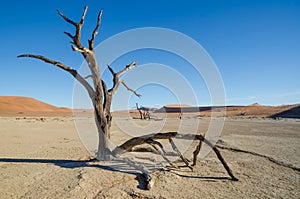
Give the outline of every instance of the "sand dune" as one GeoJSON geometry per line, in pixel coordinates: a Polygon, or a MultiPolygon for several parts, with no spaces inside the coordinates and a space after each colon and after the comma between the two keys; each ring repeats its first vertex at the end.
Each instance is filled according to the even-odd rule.
{"type": "MultiPolygon", "coordinates": [[[[293,105],[275,106],[266,106],[255,104],[245,106],[237,106],[215,107],[208,106],[206,107],[194,107],[186,106],[182,107],[178,106],[165,106],[151,113],[151,115],[159,115],[166,114],[170,117],[178,117],[180,111],[185,115],[190,115],[204,117],[216,116],[217,117],[221,116],[230,117],[259,117],[282,118],[300,118],[300,105],[298,104],[293,105]]],[[[139,117],[139,114],[137,110],[125,110],[121,111],[117,111],[113,113],[116,116],[122,116],[129,115],[132,117],[139,117]]]]}
{"type": "MultiPolygon", "coordinates": [[[[187,105],[167,105],[155,111],[152,115],[158,114],[159,115],[168,113],[168,117],[178,117],[178,113],[181,111],[185,114],[191,114],[195,116],[208,117],[212,115],[215,116],[225,116],[229,117],[236,116],[244,116],[248,117],[251,116],[255,117],[290,118],[300,118],[299,104],[292,105],[274,106],[265,106],[255,103],[247,106],[228,106],[224,107],[218,106],[194,107],[187,105]]],[[[9,96],[0,96],[0,116],[72,116],[72,109],[64,108],[60,108],[40,101],[32,98],[27,97],[9,96]]],[[[128,114],[132,117],[139,117],[139,114],[137,110],[125,110],[121,111],[116,111],[113,113],[116,117],[118,115],[121,116],[128,115],[128,114]]],[[[75,110],[76,114],[85,113],[90,111],[82,110],[75,110]]]]}
{"type": "Polygon", "coordinates": [[[28,97],[12,96],[0,96],[0,114],[8,116],[13,115],[23,114],[28,115],[33,115],[54,114],[64,113],[69,114],[72,112],[71,109],[65,108],[60,108],[40,101],[33,98],[28,97]]]}

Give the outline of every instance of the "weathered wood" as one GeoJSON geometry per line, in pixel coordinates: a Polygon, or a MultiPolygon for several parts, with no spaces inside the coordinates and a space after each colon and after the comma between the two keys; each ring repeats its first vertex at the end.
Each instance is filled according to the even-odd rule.
{"type": "Polygon", "coordinates": [[[157,141],[152,139],[148,139],[146,142],[153,147],[158,154],[163,157],[164,160],[168,162],[171,166],[176,167],[166,156],[166,153],[164,149],[163,150],[163,145],[161,143],[157,141]],[[161,151],[156,147],[156,145],[160,147],[161,151]]]}
{"type": "Polygon", "coordinates": [[[192,171],[193,169],[190,165],[189,167],[189,162],[187,160],[182,154],[172,139],[173,138],[168,138],[169,141],[173,149],[178,155],[185,164],[185,165],[191,169],[192,171]]]}
{"type": "MultiPolygon", "coordinates": [[[[169,139],[170,143],[175,151],[179,151],[176,146],[172,140],[173,139],[197,140],[203,142],[213,149],[214,152],[231,178],[231,180],[236,181],[238,180],[233,174],[227,163],[223,157],[218,149],[209,141],[202,135],[196,134],[180,134],[177,132],[165,132],[167,133],[163,133],[151,134],[132,138],[128,140],[124,143],[117,147],[112,151],[112,154],[117,157],[122,154],[128,152],[132,151],[133,147],[147,143],[149,139],[150,140],[169,139]]],[[[189,164],[180,152],[178,153],[180,157],[183,160],[187,166],[189,164]]]]}
{"type": "Polygon", "coordinates": [[[90,40],[88,40],[89,44],[89,49],[93,51],[94,49],[94,42],[95,38],[98,33],[99,32],[97,32],[100,26],[101,22],[102,12],[104,11],[100,10],[98,14],[97,20],[97,24],[92,34],[92,36],[90,40]]]}
{"type": "Polygon", "coordinates": [[[95,94],[95,92],[94,90],[86,80],[74,69],[60,62],[53,60],[50,59],[40,55],[24,54],[17,56],[19,58],[24,57],[35,58],[58,67],[66,71],[72,75],[78,82],[82,84],[87,91],[89,95],[90,98],[93,99],[95,94]]]}
{"type": "Polygon", "coordinates": [[[194,152],[193,153],[193,162],[192,166],[195,166],[197,161],[197,157],[200,151],[202,145],[202,141],[199,141],[199,143],[196,148],[194,152]]]}
{"type": "Polygon", "coordinates": [[[96,35],[101,23],[102,11],[100,9],[97,19],[97,23],[92,33],[90,41],[88,39],[89,47],[87,48],[81,44],[81,30],[84,22],[88,7],[86,5],[78,23],[70,19],[65,15],[61,11],[57,10],[57,13],[68,23],[75,27],[75,34],[73,35],[68,32],[63,32],[72,40],[71,45],[73,50],[82,54],[88,65],[91,74],[85,77],[83,77],[75,70],[70,67],[65,65],[60,62],[50,59],[40,55],[26,54],[20,55],[17,57],[28,57],[38,59],[50,64],[52,64],[68,72],[78,81],[82,84],[87,91],[92,102],[94,109],[94,117],[95,121],[98,131],[98,138],[99,140],[97,158],[99,160],[108,160],[110,156],[110,151],[108,148],[108,140],[110,137],[110,130],[112,118],[110,107],[111,109],[112,100],[113,96],[116,92],[121,82],[124,85],[126,89],[132,92],[136,95],[140,97],[140,95],[126,85],[123,80],[120,80],[120,76],[133,68],[137,65],[136,62],[132,62],[132,63],[124,67],[125,68],[115,74],[110,66],[109,69],[111,69],[114,80],[112,89],[108,89],[106,83],[101,79],[101,75],[96,57],[94,51],[94,43],[96,35]],[[91,78],[93,83],[91,86],[86,80],[86,78],[91,78]]]}
{"type": "Polygon", "coordinates": [[[121,82],[122,84],[126,89],[134,94],[138,97],[141,97],[142,95],[138,93],[134,90],[127,86],[127,84],[123,81],[125,80],[120,80],[120,84],[121,82]]]}

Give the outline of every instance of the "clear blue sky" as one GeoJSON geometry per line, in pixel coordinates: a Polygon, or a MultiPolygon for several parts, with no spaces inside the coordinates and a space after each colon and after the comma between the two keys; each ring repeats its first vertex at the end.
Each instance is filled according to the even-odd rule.
{"type": "MultiPolygon", "coordinates": [[[[90,32],[94,27],[97,14],[99,9],[104,8],[101,29],[96,40],[96,44],[119,32],[134,28],[145,27],[162,27],[172,29],[186,34],[201,44],[214,60],[223,78],[227,96],[227,104],[239,104],[246,105],[256,102],[267,105],[276,105],[296,103],[300,103],[300,1],[296,0],[234,0],[187,0],[183,1],[179,0],[116,0],[112,1],[104,0],[85,1],[81,0],[72,1],[62,0],[57,1],[49,0],[34,0],[20,1],[1,1],[0,22],[1,57],[0,76],[0,95],[17,96],[29,96],[57,106],[71,107],[74,80],[69,74],[54,67],[43,63],[37,60],[25,59],[16,59],[17,55],[24,53],[42,54],[50,58],[58,60],[76,68],[80,66],[83,60],[81,56],[71,50],[68,37],[63,34],[64,31],[73,31],[72,27],[61,19],[56,13],[57,8],[74,20],[78,20],[85,4],[89,6],[82,39],[83,43],[90,37],[90,32]]],[[[145,63],[152,60],[144,54],[139,57],[133,57],[139,63],[145,63]]],[[[146,95],[141,103],[145,105],[157,103],[150,100],[146,95]]],[[[210,101],[205,98],[199,105],[210,105],[210,101]]],[[[177,103],[171,99],[165,103],[177,103]]],[[[166,55],[166,59],[172,59],[166,55]]]]}

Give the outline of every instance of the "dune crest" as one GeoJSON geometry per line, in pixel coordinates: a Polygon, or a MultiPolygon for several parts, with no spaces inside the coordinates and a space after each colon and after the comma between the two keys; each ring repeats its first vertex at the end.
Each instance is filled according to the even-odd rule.
{"type": "Polygon", "coordinates": [[[40,101],[33,98],[28,97],[14,96],[0,96],[0,112],[8,112],[12,113],[17,112],[49,112],[66,113],[70,113],[72,110],[68,108],[60,108],[40,101]]]}

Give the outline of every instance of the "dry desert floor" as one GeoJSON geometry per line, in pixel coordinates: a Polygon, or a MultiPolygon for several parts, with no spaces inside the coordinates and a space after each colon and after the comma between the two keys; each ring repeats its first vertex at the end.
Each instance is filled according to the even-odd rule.
{"type": "MultiPolygon", "coordinates": [[[[225,147],[220,150],[235,175],[240,181],[231,181],[221,164],[212,152],[204,158],[199,160],[193,171],[186,168],[168,170],[156,170],[152,168],[152,173],[155,183],[151,190],[144,190],[140,172],[135,170],[124,164],[113,162],[101,162],[89,161],[91,155],[85,148],[80,139],[75,126],[73,117],[0,117],[0,198],[300,198],[300,119],[277,119],[236,117],[226,118],[224,127],[218,145],[225,147]]],[[[201,118],[189,117],[183,119],[188,123],[197,120],[200,124],[199,133],[207,131],[211,118],[201,118]]],[[[129,135],[123,135],[115,123],[112,127],[112,139],[116,142],[124,142],[129,135]]],[[[162,131],[169,131],[178,129],[179,118],[168,118],[162,131]]],[[[152,154],[145,153],[135,159],[144,157],[151,168],[151,162],[157,166],[160,158],[153,158],[152,154]]],[[[136,121],[141,125],[148,125],[146,121],[136,121]]],[[[191,149],[184,154],[189,158],[191,149]]],[[[181,166],[183,162],[177,161],[176,165],[181,166]]]]}

